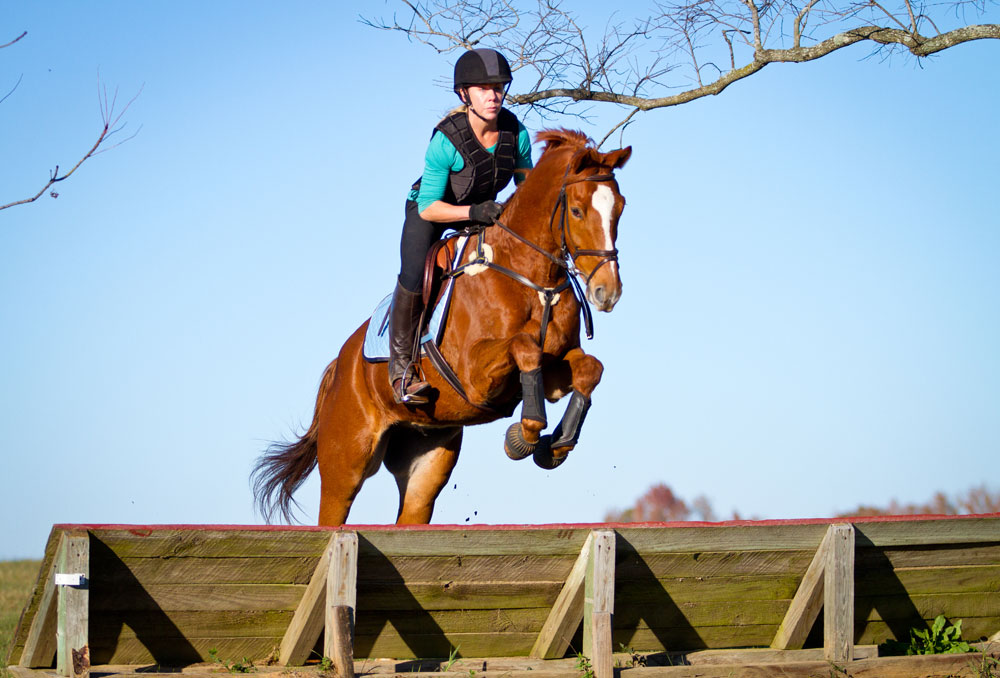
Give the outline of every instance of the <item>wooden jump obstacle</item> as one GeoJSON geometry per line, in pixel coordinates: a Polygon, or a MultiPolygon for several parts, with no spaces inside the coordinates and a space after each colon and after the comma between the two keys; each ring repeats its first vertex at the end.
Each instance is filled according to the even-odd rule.
{"type": "MultiPolygon", "coordinates": [[[[588,657],[594,678],[664,678],[668,676],[798,675],[911,676],[943,672],[968,676],[969,657],[877,658],[876,644],[890,638],[908,640],[911,627],[924,627],[939,614],[962,621],[966,640],[995,639],[1000,626],[1000,514],[979,516],[705,523],[532,526],[292,527],[54,525],[34,592],[23,614],[7,662],[16,678],[126,673],[189,666],[188,671],[226,670],[203,662],[252,660],[263,671],[280,671],[325,657],[335,676],[413,670],[421,660],[451,658],[430,668],[472,678],[499,672],[512,678],[580,678],[577,653],[588,657]]],[[[984,652],[1000,651],[1000,645],[985,644],[984,652]]]]}

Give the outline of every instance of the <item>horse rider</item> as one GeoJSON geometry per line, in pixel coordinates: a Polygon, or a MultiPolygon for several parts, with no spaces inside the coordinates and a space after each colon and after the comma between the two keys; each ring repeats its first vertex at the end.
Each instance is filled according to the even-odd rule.
{"type": "Polygon", "coordinates": [[[503,210],[496,197],[512,178],[519,184],[532,166],[530,135],[516,116],[501,106],[512,79],[509,63],[499,52],[491,49],[476,49],[465,52],[456,62],[454,70],[454,91],[463,103],[447,115],[436,125],[426,152],[423,175],[412,185],[405,207],[405,217],[400,246],[401,266],[391,305],[389,325],[390,340],[389,379],[396,402],[417,405],[428,402],[429,384],[422,380],[413,362],[420,329],[418,325],[423,308],[422,295],[423,269],[428,250],[447,228],[461,228],[470,224],[491,224],[503,210]]]}

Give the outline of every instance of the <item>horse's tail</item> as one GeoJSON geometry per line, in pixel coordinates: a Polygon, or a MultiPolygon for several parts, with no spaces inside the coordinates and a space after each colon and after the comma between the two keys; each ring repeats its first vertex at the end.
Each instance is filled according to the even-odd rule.
{"type": "Polygon", "coordinates": [[[272,443],[258,459],[251,473],[251,481],[256,504],[259,512],[269,524],[278,512],[287,523],[295,519],[292,513],[293,495],[317,465],[317,445],[320,411],[335,376],[336,359],[326,367],[319,387],[314,414],[310,427],[297,441],[285,443],[272,443]]]}

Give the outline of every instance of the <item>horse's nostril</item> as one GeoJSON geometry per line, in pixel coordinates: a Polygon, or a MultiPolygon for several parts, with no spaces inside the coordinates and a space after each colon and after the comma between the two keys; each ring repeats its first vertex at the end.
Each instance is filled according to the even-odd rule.
{"type": "Polygon", "coordinates": [[[603,304],[606,300],[607,296],[604,286],[596,286],[594,289],[594,298],[599,304],[603,304]]]}

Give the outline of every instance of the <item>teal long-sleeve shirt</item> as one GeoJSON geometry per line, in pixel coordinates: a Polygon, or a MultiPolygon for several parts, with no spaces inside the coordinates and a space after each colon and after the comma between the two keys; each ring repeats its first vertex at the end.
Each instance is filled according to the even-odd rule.
{"type": "MultiPolygon", "coordinates": [[[[417,201],[418,209],[421,213],[435,201],[443,199],[450,172],[460,172],[464,166],[464,159],[446,135],[439,131],[434,132],[425,155],[425,165],[420,184],[419,191],[411,190],[408,199],[417,201]]],[[[533,167],[530,136],[523,124],[518,122],[517,152],[514,169],[529,169],[533,167]]],[[[519,184],[522,178],[515,172],[515,182],[519,184]]],[[[486,149],[490,153],[495,152],[496,144],[486,149]]]]}

